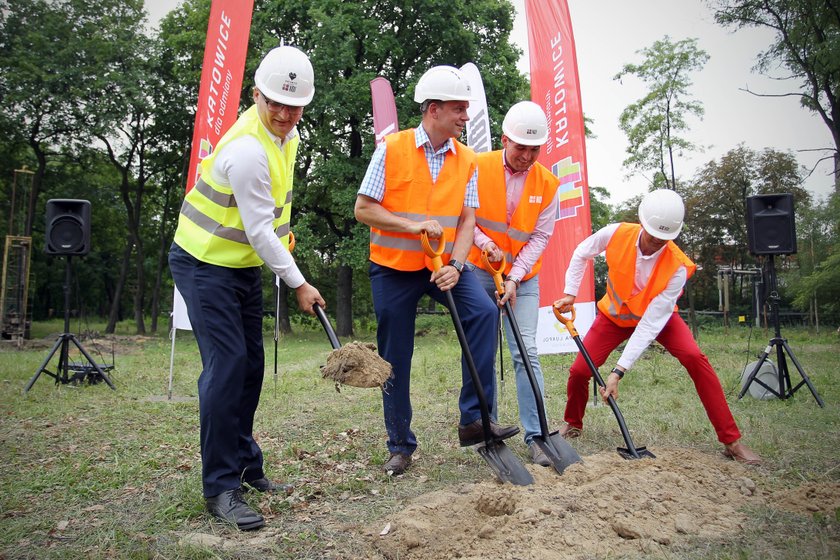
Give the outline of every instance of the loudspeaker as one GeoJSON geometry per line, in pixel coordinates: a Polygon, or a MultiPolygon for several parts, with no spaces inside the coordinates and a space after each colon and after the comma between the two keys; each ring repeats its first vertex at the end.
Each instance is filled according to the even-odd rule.
{"type": "Polygon", "coordinates": [[[46,207],[45,252],[49,255],[85,255],[90,251],[91,213],[90,202],[86,200],[62,199],[52,199],[47,201],[46,207]]]}
{"type": "Polygon", "coordinates": [[[754,255],[776,255],[793,254],[797,252],[793,195],[789,193],[750,196],[746,198],[746,220],[749,251],[754,255]]]}

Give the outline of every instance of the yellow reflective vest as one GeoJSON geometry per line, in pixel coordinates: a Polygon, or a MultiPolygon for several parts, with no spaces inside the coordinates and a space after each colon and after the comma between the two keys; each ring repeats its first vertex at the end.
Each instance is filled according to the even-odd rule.
{"type": "Polygon", "coordinates": [[[266,152],[271,182],[271,191],[275,204],[273,226],[279,239],[288,249],[294,164],[299,141],[298,135],[291,139],[281,148],[276,145],[259,119],[256,104],[243,113],[233,126],[226,132],[213,153],[201,161],[202,173],[195,186],[186,194],[181,210],[174,240],[183,249],[202,262],[233,268],[243,268],[263,265],[263,261],[249,243],[231,187],[218,184],[212,177],[211,171],[216,156],[225,145],[235,139],[248,135],[255,136],[266,152]]]}

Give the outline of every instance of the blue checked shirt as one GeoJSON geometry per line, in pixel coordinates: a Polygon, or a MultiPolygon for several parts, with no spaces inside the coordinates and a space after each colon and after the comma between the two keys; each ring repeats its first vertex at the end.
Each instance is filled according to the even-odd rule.
{"type": "MultiPolygon", "coordinates": [[[[358,193],[381,202],[385,193],[385,167],[386,145],[383,141],[376,149],[372,157],[358,193]]],[[[433,181],[436,181],[445,160],[446,153],[451,150],[454,155],[456,153],[455,144],[451,138],[435,153],[427,134],[421,125],[415,129],[415,139],[417,147],[423,146],[425,155],[433,181]]],[[[475,208],[479,208],[479,203],[477,191],[477,169],[468,181],[465,195],[464,206],[475,208]]]]}

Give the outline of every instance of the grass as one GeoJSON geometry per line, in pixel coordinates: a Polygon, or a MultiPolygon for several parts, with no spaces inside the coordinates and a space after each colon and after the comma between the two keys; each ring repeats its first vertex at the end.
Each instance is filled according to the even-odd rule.
{"type": "MultiPolygon", "coordinates": [[[[330,348],[325,336],[314,324],[300,325],[280,342],[276,395],[273,371],[273,340],[266,338],[267,372],[255,428],[270,476],[296,482],[292,497],[248,497],[268,518],[269,530],[239,534],[206,518],[201,493],[197,402],[193,400],[201,362],[191,334],[179,332],[175,353],[174,401],[159,401],[168,391],[170,344],[164,337],[118,337],[116,367],[111,373],[117,392],[102,384],[89,386],[59,385],[43,374],[26,397],[21,392],[63,327],[61,322],[33,325],[33,335],[46,337],[39,347],[20,350],[5,345],[0,352],[0,460],[0,558],[290,558],[377,558],[358,528],[402,507],[407,498],[460,483],[487,479],[489,471],[477,454],[460,451],[455,430],[460,376],[457,341],[446,316],[420,317],[412,385],[415,428],[420,444],[414,467],[401,479],[391,480],[379,470],[387,456],[379,393],[345,387],[340,393],[317,373],[330,348]],[[186,533],[210,533],[227,538],[225,548],[181,542],[186,533]]],[[[758,480],[768,490],[796,487],[804,482],[840,483],[840,421],[837,335],[790,329],[783,332],[827,405],[820,409],[805,386],[786,401],[737,400],[740,373],[769,340],[770,332],[741,329],[711,329],[701,331],[700,344],[718,371],[746,442],[767,459],[758,480]]],[[[620,404],[638,445],[690,447],[714,453],[719,447],[687,375],[673,358],[655,347],[647,352],[623,383],[620,404]]],[[[840,558],[840,516],[796,516],[768,508],[750,512],[751,522],[736,540],[712,543],[696,542],[675,551],[673,558],[840,558]]],[[[612,413],[604,405],[587,409],[585,438],[574,444],[584,456],[622,444],[612,413]]],[[[573,355],[543,356],[549,418],[556,427],[565,404],[565,383],[573,355]]],[[[511,423],[516,420],[516,401],[509,356],[505,356],[506,386],[500,401],[500,418],[511,423]]],[[[509,446],[524,457],[526,448],[518,441],[509,446]]],[[[110,362],[110,347],[101,352],[110,362]]]]}

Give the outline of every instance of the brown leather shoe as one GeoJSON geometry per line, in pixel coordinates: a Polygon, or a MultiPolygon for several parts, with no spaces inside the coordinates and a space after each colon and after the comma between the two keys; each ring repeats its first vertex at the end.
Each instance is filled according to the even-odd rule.
{"type": "Polygon", "coordinates": [[[391,453],[389,460],[383,465],[383,470],[388,474],[392,476],[401,475],[407,470],[410,465],[412,460],[411,455],[399,453],[391,453]]]}
{"type": "Polygon", "coordinates": [[[739,440],[725,445],[725,449],[721,452],[725,457],[747,465],[759,465],[762,461],[760,456],[743,444],[739,440]]]}
{"type": "MultiPolygon", "coordinates": [[[[483,443],[485,440],[482,421],[479,419],[465,426],[459,424],[458,433],[461,448],[483,443]]],[[[494,440],[499,441],[509,438],[519,433],[519,428],[514,426],[503,427],[490,421],[490,426],[491,436],[494,440]]]]}
{"type": "Polygon", "coordinates": [[[567,440],[576,438],[580,437],[582,433],[582,429],[574,427],[565,422],[558,432],[560,436],[567,440]]]}

